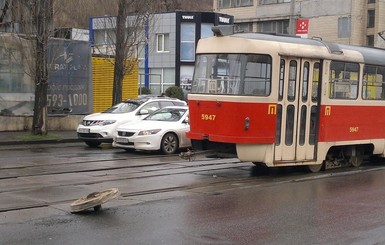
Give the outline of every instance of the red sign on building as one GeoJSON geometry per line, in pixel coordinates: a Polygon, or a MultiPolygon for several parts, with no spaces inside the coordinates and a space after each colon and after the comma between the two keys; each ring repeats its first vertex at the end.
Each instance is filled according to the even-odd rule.
{"type": "Polygon", "coordinates": [[[308,34],[309,20],[310,19],[298,19],[296,25],[296,34],[299,35],[306,35],[308,34]]]}

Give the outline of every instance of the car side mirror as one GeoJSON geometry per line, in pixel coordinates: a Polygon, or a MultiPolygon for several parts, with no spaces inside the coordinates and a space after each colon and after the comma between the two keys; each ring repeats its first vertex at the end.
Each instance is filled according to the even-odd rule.
{"type": "Polygon", "coordinates": [[[183,123],[189,124],[189,117],[186,117],[183,121],[183,123]]]}
{"type": "Polygon", "coordinates": [[[149,114],[149,111],[145,109],[141,109],[140,111],[140,115],[144,115],[149,114]]]}

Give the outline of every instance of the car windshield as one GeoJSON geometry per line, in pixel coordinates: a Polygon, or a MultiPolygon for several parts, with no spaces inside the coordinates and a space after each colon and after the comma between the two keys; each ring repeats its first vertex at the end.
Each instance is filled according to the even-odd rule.
{"type": "Polygon", "coordinates": [[[145,118],[144,120],[159,121],[171,121],[175,122],[180,120],[185,113],[186,113],[187,109],[181,108],[166,108],[159,110],[145,118]]]}
{"type": "Polygon", "coordinates": [[[127,101],[115,105],[104,111],[101,113],[111,113],[115,114],[132,112],[133,111],[139,107],[140,103],[133,101],[127,101]]]}

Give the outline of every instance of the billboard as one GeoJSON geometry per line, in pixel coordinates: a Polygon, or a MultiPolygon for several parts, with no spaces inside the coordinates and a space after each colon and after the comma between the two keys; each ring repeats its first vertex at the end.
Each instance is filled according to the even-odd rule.
{"type": "MultiPolygon", "coordinates": [[[[48,46],[47,68],[49,72],[47,98],[49,114],[89,114],[92,110],[92,71],[90,46],[88,42],[62,39],[50,39],[48,46]]],[[[32,115],[33,111],[35,95],[34,68],[34,52],[33,43],[16,35],[8,33],[2,33],[0,36],[0,115],[12,116],[17,115],[32,115]]]]}
{"type": "Polygon", "coordinates": [[[88,114],[92,112],[93,105],[92,94],[92,76],[91,53],[89,42],[60,39],[53,39],[49,41],[48,50],[48,62],[49,78],[47,98],[48,114],[65,114],[69,113],[74,114],[88,114]]]}

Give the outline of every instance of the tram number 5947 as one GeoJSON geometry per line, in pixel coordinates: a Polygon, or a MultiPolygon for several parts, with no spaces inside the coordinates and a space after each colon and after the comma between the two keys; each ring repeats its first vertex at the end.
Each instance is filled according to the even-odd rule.
{"type": "Polygon", "coordinates": [[[201,114],[201,119],[207,121],[214,121],[216,117],[216,115],[210,114],[201,114]]]}
{"type": "Polygon", "coordinates": [[[349,127],[349,132],[352,133],[358,133],[359,129],[359,127],[349,127]]]}

